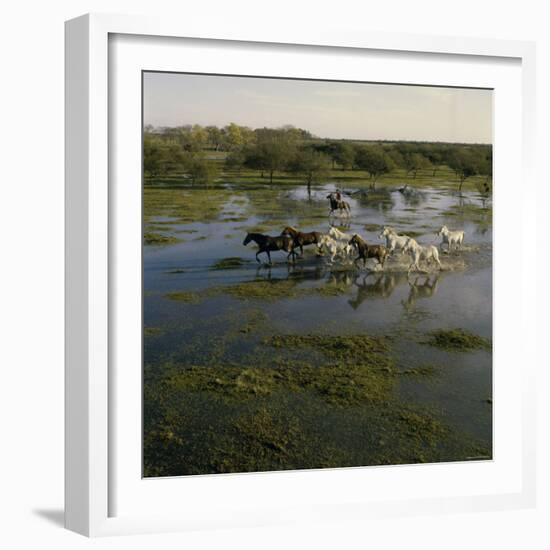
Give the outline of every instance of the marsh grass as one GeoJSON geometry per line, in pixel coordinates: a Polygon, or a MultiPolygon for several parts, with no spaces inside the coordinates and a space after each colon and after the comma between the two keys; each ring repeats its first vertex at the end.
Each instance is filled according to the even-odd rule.
{"type": "Polygon", "coordinates": [[[239,257],[229,257],[216,261],[210,269],[215,270],[220,270],[233,269],[241,267],[250,262],[247,260],[245,260],[239,257]]]}
{"type": "Polygon", "coordinates": [[[152,232],[145,232],[143,238],[145,244],[150,245],[162,246],[167,245],[175,244],[183,240],[171,235],[165,235],[160,233],[152,232]]]}
{"type": "Polygon", "coordinates": [[[491,348],[491,341],[462,329],[452,329],[448,330],[440,329],[431,332],[428,337],[423,343],[448,351],[459,351],[457,352],[476,350],[485,350],[489,351],[491,348]]]}

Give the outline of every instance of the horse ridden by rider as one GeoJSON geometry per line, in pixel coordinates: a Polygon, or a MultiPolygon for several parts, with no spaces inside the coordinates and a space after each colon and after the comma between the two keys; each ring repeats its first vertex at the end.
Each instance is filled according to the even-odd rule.
{"type": "Polygon", "coordinates": [[[329,216],[338,211],[349,216],[350,216],[351,211],[349,203],[343,200],[341,194],[339,190],[336,191],[329,194],[325,197],[329,200],[330,206],[330,211],[329,216]]]}

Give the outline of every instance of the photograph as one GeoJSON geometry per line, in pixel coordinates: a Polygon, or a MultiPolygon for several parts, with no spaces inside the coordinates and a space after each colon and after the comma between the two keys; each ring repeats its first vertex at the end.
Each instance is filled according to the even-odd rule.
{"type": "Polygon", "coordinates": [[[493,89],[227,75],[142,71],[142,297],[142,328],[142,474],[144,478],[479,461],[493,459],[493,89]]]}

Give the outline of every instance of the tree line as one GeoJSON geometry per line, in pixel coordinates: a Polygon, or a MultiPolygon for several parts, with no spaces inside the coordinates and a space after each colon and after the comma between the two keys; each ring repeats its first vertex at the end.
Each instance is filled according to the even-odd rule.
{"type": "Polygon", "coordinates": [[[271,184],[275,173],[293,174],[302,179],[310,190],[312,184],[326,179],[332,170],[354,171],[359,170],[366,172],[373,189],[380,178],[398,169],[403,170],[413,179],[421,172],[429,172],[434,178],[443,165],[454,171],[460,190],[467,179],[474,176],[484,176],[480,190],[489,192],[492,173],[492,146],[480,145],[419,142],[369,142],[349,140],[334,140],[317,138],[308,131],[290,126],[252,129],[232,123],[224,127],[191,125],[174,128],[144,128],[143,166],[145,176],[151,178],[182,173],[193,183],[208,183],[219,176],[220,164],[208,158],[212,152],[224,152],[224,169],[238,171],[244,168],[258,171],[262,177],[268,177],[271,184]]]}

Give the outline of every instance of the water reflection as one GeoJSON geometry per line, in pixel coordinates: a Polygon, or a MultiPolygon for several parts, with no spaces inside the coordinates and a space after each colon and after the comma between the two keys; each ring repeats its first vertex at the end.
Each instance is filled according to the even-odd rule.
{"type": "Polygon", "coordinates": [[[413,279],[408,277],[409,292],[407,300],[401,302],[404,307],[407,311],[413,310],[418,300],[433,297],[437,291],[438,283],[440,277],[439,273],[431,275],[418,275],[413,279]]]}
{"type": "Polygon", "coordinates": [[[395,288],[403,277],[403,274],[387,273],[368,273],[362,277],[359,275],[355,277],[354,284],[357,288],[356,296],[352,299],[348,300],[348,304],[355,310],[367,299],[380,298],[388,298],[393,292],[395,288]]]}
{"type": "Polygon", "coordinates": [[[336,268],[320,263],[314,266],[310,265],[293,265],[289,264],[286,268],[263,265],[258,267],[255,272],[256,280],[282,281],[291,280],[298,284],[305,284],[309,281],[322,281],[321,290],[326,285],[329,296],[331,288],[335,290],[335,295],[342,294],[350,295],[354,290],[356,295],[347,299],[347,303],[356,311],[366,300],[388,299],[398,287],[404,286],[408,287],[407,297],[400,302],[408,313],[415,308],[417,301],[433,297],[437,292],[441,273],[412,275],[405,272],[377,272],[371,271],[364,273],[352,268],[336,268]]]}

